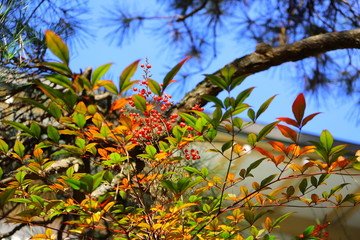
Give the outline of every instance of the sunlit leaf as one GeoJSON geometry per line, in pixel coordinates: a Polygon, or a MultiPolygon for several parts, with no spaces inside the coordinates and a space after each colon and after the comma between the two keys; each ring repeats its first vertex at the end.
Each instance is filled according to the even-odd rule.
{"type": "Polygon", "coordinates": [[[162,94],[164,92],[167,87],[170,83],[181,68],[186,61],[192,57],[187,57],[180,62],[168,72],[163,80],[162,90],[162,94]]]}
{"type": "Polygon", "coordinates": [[[293,103],[292,108],[293,113],[296,120],[299,126],[301,125],[303,118],[306,106],[306,104],[305,99],[303,93],[299,94],[293,103]]]}
{"type": "Polygon", "coordinates": [[[120,80],[119,85],[120,89],[119,93],[122,93],[126,91],[132,87],[137,81],[130,81],[131,78],[134,74],[138,66],[138,64],[140,60],[137,60],[131,64],[126,68],[125,68],[120,76],[120,80]]]}
{"type": "Polygon", "coordinates": [[[132,96],[136,109],[137,109],[144,112],[146,111],[146,99],[143,97],[138,95],[134,95],[132,96]]]}
{"type": "Polygon", "coordinates": [[[159,83],[154,80],[150,79],[147,79],[148,85],[151,91],[156,95],[161,96],[161,88],[159,84],[159,83]]]}
{"type": "Polygon", "coordinates": [[[73,75],[71,70],[70,69],[66,64],[57,62],[42,62],[41,65],[42,65],[61,74],[63,74],[68,77],[71,77],[73,75]]]}
{"type": "Polygon", "coordinates": [[[94,70],[91,76],[91,83],[92,87],[94,87],[98,84],[97,83],[101,78],[110,68],[112,64],[113,63],[108,63],[103,65],[102,65],[94,70]]]}
{"type": "Polygon", "coordinates": [[[258,119],[261,114],[268,108],[270,104],[277,95],[275,95],[271,97],[262,104],[256,113],[256,115],[255,119],[258,119]]]}
{"type": "Polygon", "coordinates": [[[53,32],[48,30],[46,30],[45,33],[45,38],[47,45],[47,46],[55,56],[56,56],[61,60],[68,65],[69,63],[69,51],[67,46],[59,36],[53,32]]]}
{"type": "Polygon", "coordinates": [[[320,136],[320,141],[325,150],[328,152],[331,150],[334,140],[333,137],[328,130],[323,130],[320,136]]]}
{"type": "Polygon", "coordinates": [[[0,151],[3,153],[7,153],[9,148],[8,149],[8,145],[4,140],[0,139],[0,151]]]}

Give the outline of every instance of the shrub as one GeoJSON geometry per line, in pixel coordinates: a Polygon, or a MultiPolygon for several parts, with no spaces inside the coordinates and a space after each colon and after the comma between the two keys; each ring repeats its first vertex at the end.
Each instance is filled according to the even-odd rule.
{"type": "MultiPolygon", "coordinates": [[[[112,64],[101,65],[91,73],[74,74],[69,67],[69,52],[65,43],[54,32],[46,31],[46,39],[50,50],[59,58],[60,62],[46,62],[41,64],[55,73],[46,76],[47,82],[36,82],[37,87],[47,96],[47,100],[41,103],[28,99],[22,99],[51,118],[52,124],[32,121],[29,125],[14,121],[2,121],[20,131],[14,142],[0,140],[0,150],[2,157],[17,162],[17,168],[10,172],[1,171],[0,206],[7,222],[43,226],[47,228],[45,233],[34,235],[31,239],[54,239],[54,233],[60,238],[67,236],[83,239],[226,239],[275,239],[273,232],[293,211],[276,218],[272,217],[266,207],[296,204],[309,207],[326,206],[352,206],[359,203],[359,193],[339,193],[348,183],[343,183],[319,194],[313,191],[334,175],[345,174],[347,169],[359,168],[355,158],[346,156],[346,145],[333,146],[333,137],[326,129],[321,133],[319,141],[307,146],[299,146],[299,139],[302,128],[319,113],[304,116],[306,104],[303,94],[298,95],[292,106],[294,118],[281,118],[265,126],[258,132],[248,134],[248,143],[253,151],[259,152],[263,157],[252,162],[246,168],[234,170],[234,165],[249,152],[236,141],[236,136],[255,123],[276,96],[267,99],[256,111],[244,102],[254,89],[250,88],[233,97],[232,90],[243,82],[245,76],[235,77],[232,67],[222,69],[221,76],[206,75],[212,82],[229,93],[224,101],[214,96],[203,96],[204,99],[212,103],[214,110],[212,115],[205,114],[200,106],[196,106],[189,112],[177,112],[170,96],[164,92],[187,59],[183,60],[168,73],[160,84],[150,78],[150,64],[140,65],[144,72],[143,80],[130,80],[138,67],[139,61],[135,61],[122,72],[118,87],[111,81],[101,79],[112,64]],[[199,168],[197,163],[203,161],[196,147],[199,142],[205,142],[213,146],[207,152],[223,156],[226,160],[223,176],[218,173],[210,174],[208,168],[199,168]],[[269,151],[260,146],[274,128],[278,128],[283,136],[293,143],[287,145],[278,141],[268,141],[274,151],[269,151]],[[259,168],[266,162],[270,162],[276,170],[261,180],[252,174],[259,168]],[[219,131],[226,132],[230,139],[217,148],[214,143],[219,131]],[[302,179],[300,184],[279,188],[278,183],[290,179],[302,179]],[[58,227],[50,227],[50,223],[59,217],[62,222],[58,227]],[[238,115],[246,112],[250,120],[246,121],[238,115]],[[311,153],[307,162],[296,161],[311,153]],[[250,179],[254,180],[249,188],[244,183],[250,179]],[[19,210],[12,214],[7,210],[14,207],[19,210]]],[[[322,227],[308,227],[298,239],[316,239],[322,227]]]]}

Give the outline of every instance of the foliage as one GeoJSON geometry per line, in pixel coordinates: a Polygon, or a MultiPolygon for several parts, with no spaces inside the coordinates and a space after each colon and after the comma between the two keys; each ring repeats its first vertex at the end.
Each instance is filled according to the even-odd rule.
{"type": "MultiPolygon", "coordinates": [[[[269,106],[274,97],[268,98],[257,111],[244,102],[254,89],[246,89],[235,97],[231,95],[233,89],[241,84],[243,77],[233,78],[233,68],[222,70],[222,77],[207,75],[211,80],[229,93],[224,101],[214,96],[203,96],[214,104],[214,110],[211,116],[202,112],[202,108],[195,106],[191,112],[165,114],[172,105],[171,97],[164,92],[187,58],[183,60],[168,73],[161,84],[149,78],[150,64],[141,65],[145,73],[143,80],[130,80],[138,67],[139,60],[131,64],[121,74],[118,84],[102,78],[109,68],[110,64],[101,65],[89,76],[74,73],[69,67],[69,51],[62,39],[51,31],[46,31],[46,39],[49,48],[60,61],[41,63],[57,73],[46,76],[47,82],[36,81],[38,88],[48,97],[46,102],[26,101],[53,118],[51,123],[33,122],[26,124],[14,121],[3,122],[20,131],[13,143],[0,140],[0,155],[17,163],[17,168],[10,172],[0,171],[0,198],[1,214],[8,222],[43,226],[48,227],[43,234],[34,235],[31,239],[53,239],[56,232],[59,239],[66,236],[73,236],[82,239],[258,239],[275,239],[274,231],[294,212],[289,212],[279,217],[273,217],[267,209],[272,206],[287,206],[293,203],[303,207],[332,206],[353,206],[360,202],[360,193],[349,193],[341,190],[349,183],[343,183],[319,194],[316,190],[334,175],[353,174],[345,172],[356,166],[356,157],[347,157],[345,145],[333,146],[333,137],[327,130],[323,131],[318,142],[313,142],[307,146],[300,146],[299,139],[302,129],[318,112],[305,117],[306,102],[302,93],[297,97],[292,106],[294,118],[281,118],[265,126],[258,132],[248,133],[248,140],[251,150],[259,152],[263,157],[250,163],[247,168],[236,169],[236,162],[244,158],[249,151],[238,143],[236,136],[255,123],[269,106]],[[208,168],[198,168],[196,163],[204,161],[195,146],[201,143],[210,143],[209,153],[226,158],[223,176],[221,172],[212,174],[208,168]],[[267,136],[275,127],[292,143],[287,145],[278,141],[266,141],[267,136]],[[275,168],[271,174],[261,179],[254,172],[266,163],[270,163],[275,168]],[[291,179],[302,179],[299,186],[277,187],[279,183],[291,179]],[[222,130],[230,139],[218,147],[213,143],[222,130]],[[57,228],[49,227],[48,223],[58,218],[62,219],[62,225],[57,228]],[[106,89],[111,100],[108,106],[99,90],[106,89]],[[273,150],[269,151],[264,148],[264,144],[272,145],[273,150]],[[13,214],[8,212],[9,207],[20,210],[13,214]],[[249,122],[240,117],[243,113],[247,113],[249,122]],[[298,161],[305,156],[309,157],[307,162],[298,161]],[[250,180],[252,184],[248,187],[243,184],[250,180]],[[30,139],[34,145],[23,144],[30,139]],[[291,126],[281,125],[281,121],[291,126]]],[[[315,230],[305,230],[303,236],[313,234],[315,230]]]]}

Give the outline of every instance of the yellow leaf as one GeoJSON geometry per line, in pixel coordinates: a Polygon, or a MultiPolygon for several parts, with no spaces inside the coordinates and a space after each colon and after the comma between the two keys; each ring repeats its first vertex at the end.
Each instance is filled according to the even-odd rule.
{"type": "Polygon", "coordinates": [[[88,224],[94,223],[98,223],[101,219],[101,215],[102,216],[101,212],[96,212],[95,214],[91,215],[90,220],[92,221],[88,224]]]}
{"type": "Polygon", "coordinates": [[[115,203],[115,201],[111,202],[110,202],[102,209],[106,212],[108,212],[110,209],[115,203]]]}
{"type": "Polygon", "coordinates": [[[75,112],[77,112],[84,115],[87,113],[87,107],[83,101],[80,101],[77,105],[75,109],[75,112]]]}
{"type": "Polygon", "coordinates": [[[151,229],[151,226],[149,224],[142,222],[144,223],[139,223],[137,226],[141,228],[145,228],[149,230],[151,229]]]}
{"type": "Polygon", "coordinates": [[[30,239],[30,240],[37,239],[47,240],[48,239],[46,235],[44,234],[39,234],[32,236],[30,239]]]}
{"type": "Polygon", "coordinates": [[[239,155],[243,152],[243,148],[240,144],[236,144],[233,146],[233,150],[235,154],[239,155]]]}

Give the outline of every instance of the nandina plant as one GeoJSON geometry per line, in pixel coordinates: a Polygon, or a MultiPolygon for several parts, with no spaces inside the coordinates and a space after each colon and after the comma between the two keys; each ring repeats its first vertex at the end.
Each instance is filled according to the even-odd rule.
{"type": "MultiPolygon", "coordinates": [[[[59,62],[44,62],[41,66],[49,69],[54,73],[46,76],[47,82],[34,82],[48,98],[41,103],[28,98],[22,100],[41,110],[43,115],[52,121],[24,123],[13,121],[2,121],[20,131],[15,141],[9,142],[0,139],[0,150],[2,157],[17,163],[11,171],[1,171],[0,194],[1,215],[7,222],[35,226],[45,226],[44,233],[33,235],[32,239],[62,239],[66,237],[83,239],[275,239],[274,230],[280,227],[281,223],[294,212],[290,212],[275,218],[269,214],[268,207],[296,205],[315,208],[319,206],[334,207],[355,205],[359,203],[359,194],[346,192],[343,188],[349,183],[341,183],[319,194],[316,189],[334,175],[357,175],[346,171],[359,167],[355,157],[346,156],[345,145],[333,146],[333,137],[326,129],[321,133],[319,141],[306,146],[300,146],[299,140],[302,130],[318,113],[305,116],[306,104],[303,94],[298,95],[292,106],[294,118],[281,117],[276,121],[265,126],[260,131],[248,133],[249,150],[237,142],[237,135],[256,122],[275,97],[271,97],[255,111],[245,101],[254,88],[244,90],[236,96],[232,96],[232,90],[240,85],[246,76],[234,76],[234,70],[230,67],[223,69],[220,75],[206,75],[212,82],[226,91],[229,95],[223,100],[213,96],[203,95],[204,100],[213,103],[213,115],[205,114],[202,107],[196,106],[189,112],[176,112],[171,96],[164,92],[187,59],[180,62],[165,76],[161,84],[151,78],[151,66],[147,61],[140,66],[144,72],[142,80],[131,80],[138,67],[139,61],[130,64],[121,74],[118,86],[111,81],[102,79],[112,64],[105,64],[92,71],[76,74],[69,68],[69,50],[65,43],[53,32],[47,30],[46,37],[48,46],[52,53],[59,58],[59,62]],[[206,151],[214,158],[220,156],[226,161],[221,171],[213,172],[206,168],[197,167],[203,160],[197,146],[204,143],[210,145],[206,151]],[[251,161],[246,168],[236,168],[236,163],[247,155],[250,150],[259,152],[264,157],[251,161]],[[267,141],[266,137],[274,128],[278,128],[283,136],[289,139],[291,144],[275,141],[267,141]],[[259,179],[254,172],[266,163],[270,163],[274,169],[268,175],[259,179]],[[214,143],[220,131],[228,134],[228,140],[219,147],[214,143]],[[299,185],[279,187],[278,183],[292,179],[302,179],[299,185]],[[263,144],[269,144],[273,150],[266,150],[263,144]],[[49,225],[60,218],[60,225],[49,225]],[[306,162],[297,161],[305,156],[309,157],[306,162]],[[247,112],[246,121],[242,115],[247,112]]],[[[298,239],[310,239],[323,230],[322,224],[321,229],[308,227],[298,239]]]]}

